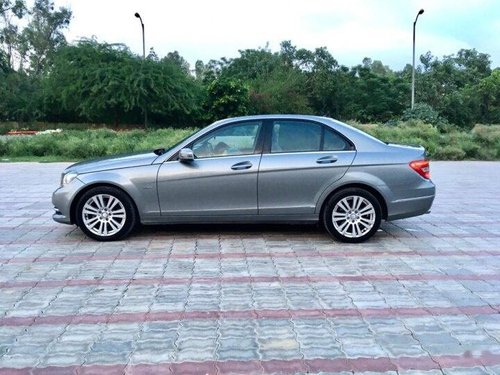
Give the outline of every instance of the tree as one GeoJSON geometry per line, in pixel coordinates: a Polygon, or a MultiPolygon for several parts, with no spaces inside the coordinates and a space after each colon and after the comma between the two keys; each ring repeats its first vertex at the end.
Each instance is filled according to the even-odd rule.
{"type": "Polygon", "coordinates": [[[297,70],[284,67],[274,70],[266,75],[262,75],[250,82],[250,112],[255,114],[270,113],[312,113],[305,90],[306,86],[306,77],[297,70]]]}
{"type": "Polygon", "coordinates": [[[24,0],[0,0],[0,44],[5,51],[5,58],[10,69],[14,69],[14,61],[15,57],[14,54],[17,49],[19,42],[19,28],[16,21],[22,18],[25,14],[27,9],[24,0]]]}
{"type": "Polygon", "coordinates": [[[173,52],[169,52],[165,58],[163,58],[164,61],[168,60],[170,61],[179,67],[184,73],[189,74],[190,72],[190,66],[188,62],[177,52],[179,51],[175,51],[173,52]]]}
{"type": "Polygon", "coordinates": [[[112,122],[118,124],[125,122],[140,122],[142,109],[146,107],[153,123],[167,121],[174,125],[198,122],[201,101],[198,87],[194,79],[181,70],[179,66],[168,59],[159,62],[148,59],[144,60],[134,55],[123,45],[100,44],[93,40],[82,40],[75,46],[61,47],[54,57],[54,65],[46,81],[45,92],[46,110],[61,108],[63,113],[52,112],[51,116],[55,117],[69,113],[76,117],[91,121],[112,122]]]}
{"type": "Polygon", "coordinates": [[[500,68],[496,68],[489,76],[482,79],[473,89],[471,95],[478,100],[479,116],[480,121],[484,123],[499,124],[500,122],[500,68]]]}
{"type": "MultiPolygon", "coordinates": [[[[201,87],[197,81],[184,69],[175,62],[169,59],[163,59],[158,63],[148,61],[138,69],[142,73],[136,76],[133,84],[133,94],[136,99],[136,105],[142,108],[147,107],[151,119],[153,123],[166,123],[172,126],[197,125],[202,121],[202,105],[204,97],[201,87]]],[[[185,61],[181,56],[180,58],[185,61]]]]}
{"type": "Polygon", "coordinates": [[[442,60],[437,59],[429,52],[420,57],[424,70],[417,75],[416,82],[418,89],[416,93],[417,101],[429,104],[450,122],[462,127],[471,127],[479,118],[479,103],[473,89],[483,79],[490,76],[491,72],[489,56],[487,54],[479,53],[474,49],[462,49],[455,55],[444,56],[442,60]]]}
{"type": "Polygon", "coordinates": [[[249,105],[249,90],[248,86],[238,79],[234,79],[218,78],[207,85],[207,97],[205,105],[208,114],[209,120],[216,120],[227,117],[233,117],[247,114],[249,105]]]}
{"type": "Polygon", "coordinates": [[[146,57],[147,59],[152,60],[156,62],[160,61],[160,60],[156,52],[153,47],[151,47],[147,56],[146,57]]]}
{"type": "Polygon", "coordinates": [[[268,48],[261,48],[257,49],[239,50],[240,56],[231,60],[221,59],[218,65],[219,69],[219,74],[223,76],[245,81],[250,81],[270,74],[281,65],[282,61],[277,53],[272,53],[268,48]]]}
{"type": "Polygon", "coordinates": [[[36,0],[29,12],[31,19],[27,26],[24,29],[20,37],[20,45],[19,50],[22,62],[27,61],[29,65],[29,72],[35,75],[39,75],[43,72],[50,66],[52,57],[57,49],[66,44],[66,40],[62,31],[67,28],[70,22],[72,14],[70,10],[62,7],[55,11],[54,2],[50,0],[36,0]]]}
{"type": "Polygon", "coordinates": [[[407,83],[399,77],[375,74],[370,67],[359,65],[353,69],[353,73],[357,78],[354,83],[354,88],[351,92],[354,97],[350,98],[350,111],[353,117],[350,117],[362,121],[386,121],[395,116],[401,115],[406,106],[405,104],[409,87],[407,83]]]}
{"type": "Polygon", "coordinates": [[[404,111],[409,107],[412,66],[408,64],[400,71],[393,71],[381,61],[366,57],[360,65],[351,68],[341,65],[325,47],[311,49],[299,48],[290,41],[283,41],[278,52],[271,51],[268,45],[254,49],[241,50],[237,58],[212,60],[205,64],[198,59],[193,75],[186,60],[176,50],[161,58],[151,49],[146,59],[133,55],[125,45],[100,43],[94,40],[84,40],[72,45],[67,45],[62,32],[70,21],[71,13],[63,8],[55,9],[52,0],[32,0],[35,4],[27,10],[23,0],[0,0],[0,120],[90,121],[112,123],[141,123],[145,108],[152,124],[191,125],[223,117],[260,113],[309,113],[329,116],[345,120],[354,119],[361,121],[385,121],[397,118],[424,118],[428,121],[453,124],[466,128],[478,122],[500,122],[499,69],[492,71],[489,56],[472,49],[462,49],[455,54],[438,58],[428,52],[420,57],[421,64],[416,69],[416,100],[423,105],[418,111],[404,111]],[[30,15],[23,30],[19,18],[26,15],[30,15]]]}
{"type": "Polygon", "coordinates": [[[353,78],[346,74],[344,67],[339,67],[338,63],[325,47],[317,48],[313,51],[309,51],[305,49],[296,49],[296,52],[294,65],[302,72],[306,79],[305,92],[307,96],[312,112],[323,115],[332,116],[339,118],[344,109],[345,101],[341,98],[345,98],[348,91],[346,80],[353,78]]]}
{"type": "Polygon", "coordinates": [[[0,51],[0,75],[1,73],[5,74],[7,73],[11,70],[9,64],[7,54],[5,54],[1,49],[0,51]]]}
{"type": "Polygon", "coordinates": [[[303,72],[324,71],[333,71],[338,67],[338,63],[328,51],[325,47],[317,48],[313,51],[308,50],[303,48],[299,49],[292,45],[290,41],[285,41],[281,43],[281,48],[279,56],[280,58],[287,66],[296,68],[303,72]]]}
{"type": "Polygon", "coordinates": [[[202,81],[204,80],[207,70],[207,69],[205,65],[202,60],[197,60],[195,64],[195,76],[197,80],[202,81]]]}
{"type": "Polygon", "coordinates": [[[0,120],[7,121],[18,121],[22,122],[35,120],[42,116],[40,105],[41,98],[40,81],[29,76],[23,72],[18,73],[12,71],[4,72],[0,71],[0,120]]]}
{"type": "Polygon", "coordinates": [[[356,80],[355,73],[345,66],[341,66],[333,71],[318,71],[309,75],[307,83],[307,91],[310,104],[314,112],[321,115],[329,116],[340,119],[349,119],[354,118],[350,111],[351,105],[350,101],[357,96],[354,92],[356,80]]]}
{"type": "MultiPolygon", "coordinates": [[[[230,60],[223,60],[211,65],[217,69],[212,69],[213,75],[222,82],[231,82],[248,88],[249,98],[247,110],[251,113],[312,113],[306,94],[306,77],[303,73],[295,64],[295,57],[296,49],[289,44],[291,53],[282,52],[274,53],[270,51],[268,47],[254,49],[240,50],[240,56],[230,60]]],[[[286,50],[287,46],[285,41],[282,50],[286,50]]],[[[211,87],[209,81],[209,97],[211,87]]],[[[205,78],[211,75],[205,73],[205,78]]]]}

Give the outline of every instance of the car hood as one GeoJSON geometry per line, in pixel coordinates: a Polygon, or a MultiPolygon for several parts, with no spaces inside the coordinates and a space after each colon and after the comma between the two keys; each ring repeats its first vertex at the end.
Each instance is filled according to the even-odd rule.
{"type": "Polygon", "coordinates": [[[147,152],[139,153],[118,155],[114,156],[91,160],[76,163],[66,168],[65,172],[72,171],[80,174],[115,169],[134,167],[152,164],[158,155],[151,151],[152,152],[147,152]]]}

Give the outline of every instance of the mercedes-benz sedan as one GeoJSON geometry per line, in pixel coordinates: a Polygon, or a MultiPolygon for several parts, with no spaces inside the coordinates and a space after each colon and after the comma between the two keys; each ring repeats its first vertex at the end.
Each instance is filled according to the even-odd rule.
{"type": "Polygon", "coordinates": [[[378,229],[382,220],[394,220],[423,214],[429,211],[435,196],[435,187],[430,179],[429,165],[424,148],[384,143],[361,131],[333,119],[313,116],[287,115],[264,115],[235,118],[219,121],[199,131],[171,148],[131,155],[119,156],[73,164],[63,172],[60,186],[53,194],[52,200],[55,207],[54,220],[61,223],[78,225],[88,237],[104,241],[123,239],[139,224],[184,223],[220,223],[321,222],[332,236],[344,242],[361,242],[371,237],[378,229]]]}

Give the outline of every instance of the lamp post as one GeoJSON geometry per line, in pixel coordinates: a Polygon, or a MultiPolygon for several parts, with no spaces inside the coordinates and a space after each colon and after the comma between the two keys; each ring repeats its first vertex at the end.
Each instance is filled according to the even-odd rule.
{"type": "MultiPolygon", "coordinates": [[[[145,33],[144,24],[140,15],[137,11],[135,14],[135,17],[139,19],[141,24],[142,31],[143,51],[143,61],[144,61],[146,56],[145,53],[145,33]]],[[[147,129],[147,111],[146,104],[144,104],[144,109],[143,107],[144,115],[144,128],[147,129]]]]}
{"type": "Polygon", "coordinates": [[[142,31],[143,49],[143,59],[145,59],[145,37],[144,24],[141,17],[139,13],[136,12],[135,15],[136,18],[140,18],[139,19],[141,23],[142,31]]]}
{"type": "Polygon", "coordinates": [[[416,25],[419,15],[423,14],[425,9],[421,9],[418,13],[413,24],[413,53],[412,74],[412,81],[411,102],[411,109],[413,110],[414,106],[415,96],[415,33],[416,25]]]}

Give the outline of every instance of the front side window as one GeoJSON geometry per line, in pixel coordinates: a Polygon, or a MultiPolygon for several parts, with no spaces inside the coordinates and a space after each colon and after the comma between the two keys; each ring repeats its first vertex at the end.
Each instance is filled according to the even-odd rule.
{"type": "Polygon", "coordinates": [[[253,154],[255,151],[259,132],[261,125],[261,121],[252,121],[250,122],[244,122],[231,125],[225,126],[220,129],[213,131],[194,142],[192,148],[196,158],[204,158],[253,154]]]}

